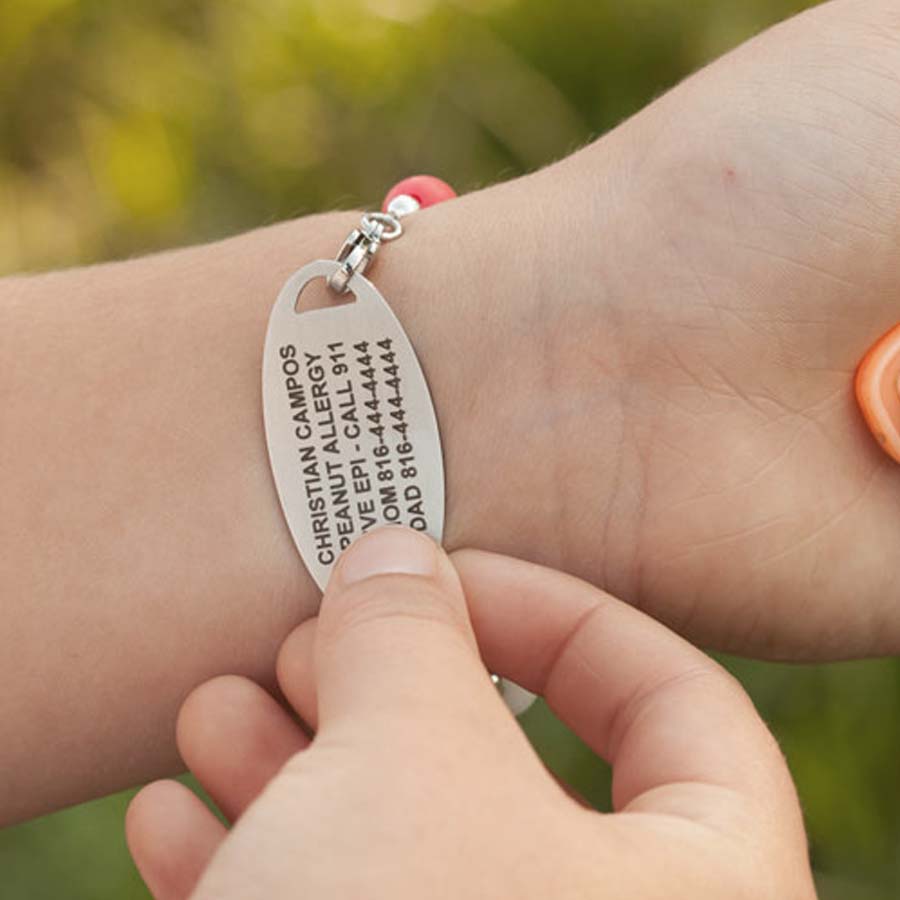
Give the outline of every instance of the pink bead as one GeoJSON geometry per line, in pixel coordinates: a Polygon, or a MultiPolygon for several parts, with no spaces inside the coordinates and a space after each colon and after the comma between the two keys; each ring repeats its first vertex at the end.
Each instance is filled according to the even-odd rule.
{"type": "Polygon", "coordinates": [[[422,208],[434,205],[455,198],[457,194],[452,187],[440,179],[430,175],[416,175],[402,180],[391,189],[385,198],[382,209],[386,210],[390,202],[398,195],[409,195],[416,199],[422,208]]]}

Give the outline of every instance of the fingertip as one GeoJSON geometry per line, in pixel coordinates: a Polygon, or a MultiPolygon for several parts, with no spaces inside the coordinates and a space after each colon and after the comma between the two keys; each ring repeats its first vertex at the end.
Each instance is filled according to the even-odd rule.
{"type": "Polygon", "coordinates": [[[279,686],[284,696],[300,717],[311,729],[315,730],[317,722],[314,651],[318,620],[314,618],[305,621],[291,632],[281,646],[276,661],[276,675],[279,686]]]}
{"type": "Polygon", "coordinates": [[[154,819],[158,812],[165,807],[165,795],[178,783],[168,779],[153,782],[140,789],[131,799],[126,809],[125,818],[125,829],[126,841],[134,856],[135,846],[142,846],[148,830],[152,831],[154,819]]]}
{"type": "Polygon", "coordinates": [[[222,709],[253,700],[261,688],[249,679],[235,675],[222,675],[206,681],[191,691],[181,705],[176,720],[176,742],[183,759],[190,765],[189,759],[195,746],[206,746],[219,736],[221,720],[220,713],[222,709]]]}
{"type": "Polygon", "coordinates": [[[126,841],[137,868],[156,900],[183,900],[189,896],[226,833],[225,828],[188,788],[174,780],[162,780],[150,784],[138,792],[128,805],[125,817],[126,841]]]}
{"type": "Polygon", "coordinates": [[[462,590],[456,570],[444,548],[427,533],[399,525],[383,525],[363,534],[346,548],[337,561],[323,599],[323,606],[328,605],[331,600],[356,584],[383,577],[409,577],[434,584],[461,598],[462,590]]]}
{"type": "Polygon", "coordinates": [[[305,672],[304,663],[314,644],[317,624],[317,617],[305,621],[295,628],[283,641],[276,658],[276,676],[279,686],[283,692],[290,688],[298,671],[305,672]]]}
{"type": "Polygon", "coordinates": [[[125,816],[125,826],[126,840],[131,848],[134,843],[143,847],[165,833],[173,817],[178,815],[195,796],[186,786],[173,779],[160,779],[146,785],[136,793],[127,806],[125,816]]]}
{"type": "Polygon", "coordinates": [[[341,588],[374,577],[384,575],[410,575],[422,577],[435,577],[438,573],[442,552],[439,546],[429,535],[404,526],[388,525],[378,527],[361,535],[346,548],[340,556],[332,574],[329,589],[341,588]]]}
{"type": "Polygon", "coordinates": [[[198,687],[187,698],[178,717],[176,735],[181,757],[230,821],[237,818],[288,759],[308,746],[309,738],[300,726],[268,692],[251,680],[238,676],[220,676],[198,687]]]}
{"type": "Polygon", "coordinates": [[[431,618],[453,625],[470,635],[471,631],[461,583],[455,569],[444,549],[427,534],[404,526],[389,525],[376,528],[356,539],[340,556],[324,595],[317,632],[321,639],[329,640],[359,620],[369,621],[385,616],[391,618],[431,618]]]}

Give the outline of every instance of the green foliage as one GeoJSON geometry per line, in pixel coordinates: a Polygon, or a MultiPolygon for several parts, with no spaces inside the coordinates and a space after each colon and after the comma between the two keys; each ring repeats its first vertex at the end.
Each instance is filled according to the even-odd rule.
{"type": "MultiPolygon", "coordinates": [[[[768,24],[813,3],[796,0],[629,0],[573,0],[563,5],[539,0],[275,0],[259,4],[232,0],[137,0],[121,5],[90,0],[0,0],[0,272],[94,261],[222,235],[279,218],[333,207],[376,203],[389,185],[408,173],[433,171],[465,190],[542,166],[605,131],[701,65],[768,24]]],[[[897,759],[900,736],[900,664],[888,661],[821,667],[792,667],[730,661],[782,743],[804,803],[823,900],[869,900],[897,895],[900,834],[897,759]]],[[[0,896],[20,900],[147,897],[127,857],[121,827],[127,795],[120,795],[0,833],[0,896]]],[[[598,806],[608,805],[609,772],[540,705],[527,716],[526,728],[549,764],[598,806]]]]}
{"type": "Polygon", "coordinates": [[[738,4],[671,0],[580,0],[561,7],[539,0],[306,0],[251,3],[234,0],[140,0],[119,4],[82,0],[0,0],[0,265],[0,271],[91,261],[219,235],[273,219],[331,207],[375,202],[402,173],[426,170],[442,175],[463,190],[540,166],[606,130],[698,66],[769,22],[807,4],[794,0],[754,0],[738,4]]]}

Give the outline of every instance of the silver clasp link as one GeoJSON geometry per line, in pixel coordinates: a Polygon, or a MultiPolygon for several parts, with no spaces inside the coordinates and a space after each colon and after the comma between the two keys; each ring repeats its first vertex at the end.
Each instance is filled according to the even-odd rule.
{"type": "Polygon", "coordinates": [[[367,212],[362,215],[360,226],[349,234],[336,258],[341,267],[327,279],[328,287],[338,294],[347,293],[351,279],[357,274],[364,274],[382,244],[395,240],[403,234],[401,218],[414,212],[419,208],[419,203],[412,197],[402,195],[395,198],[389,206],[387,212],[367,212]]]}

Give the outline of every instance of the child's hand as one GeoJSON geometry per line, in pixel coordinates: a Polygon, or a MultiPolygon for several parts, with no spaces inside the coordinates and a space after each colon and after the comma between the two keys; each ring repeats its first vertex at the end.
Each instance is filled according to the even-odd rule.
{"type": "Polygon", "coordinates": [[[312,745],[287,713],[251,681],[230,677],[209,682],[186,700],[179,722],[179,744],[185,760],[236,827],[229,833],[187,788],[172,782],[155,783],[139,794],[128,813],[128,838],[134,857],[156,897],[240,898],[535,898],[809,898],[814,897],[798,803],[781,753],[740,687],[710,659],[648,617],[571,577],[504,557],[464,550],[451,561],[426,537],[389,527],[362,539],[343,556],[326,594],[320,617],[299,627],[283,646],[278,667],[281,689],[302,718],[318,729],[312,745]],[[498,697],[479,658],[463,588],[487,666],[539,692],[582,738],[614,765],[614,815],[596,814],[565,793],[547,773],[498,697]]]}

